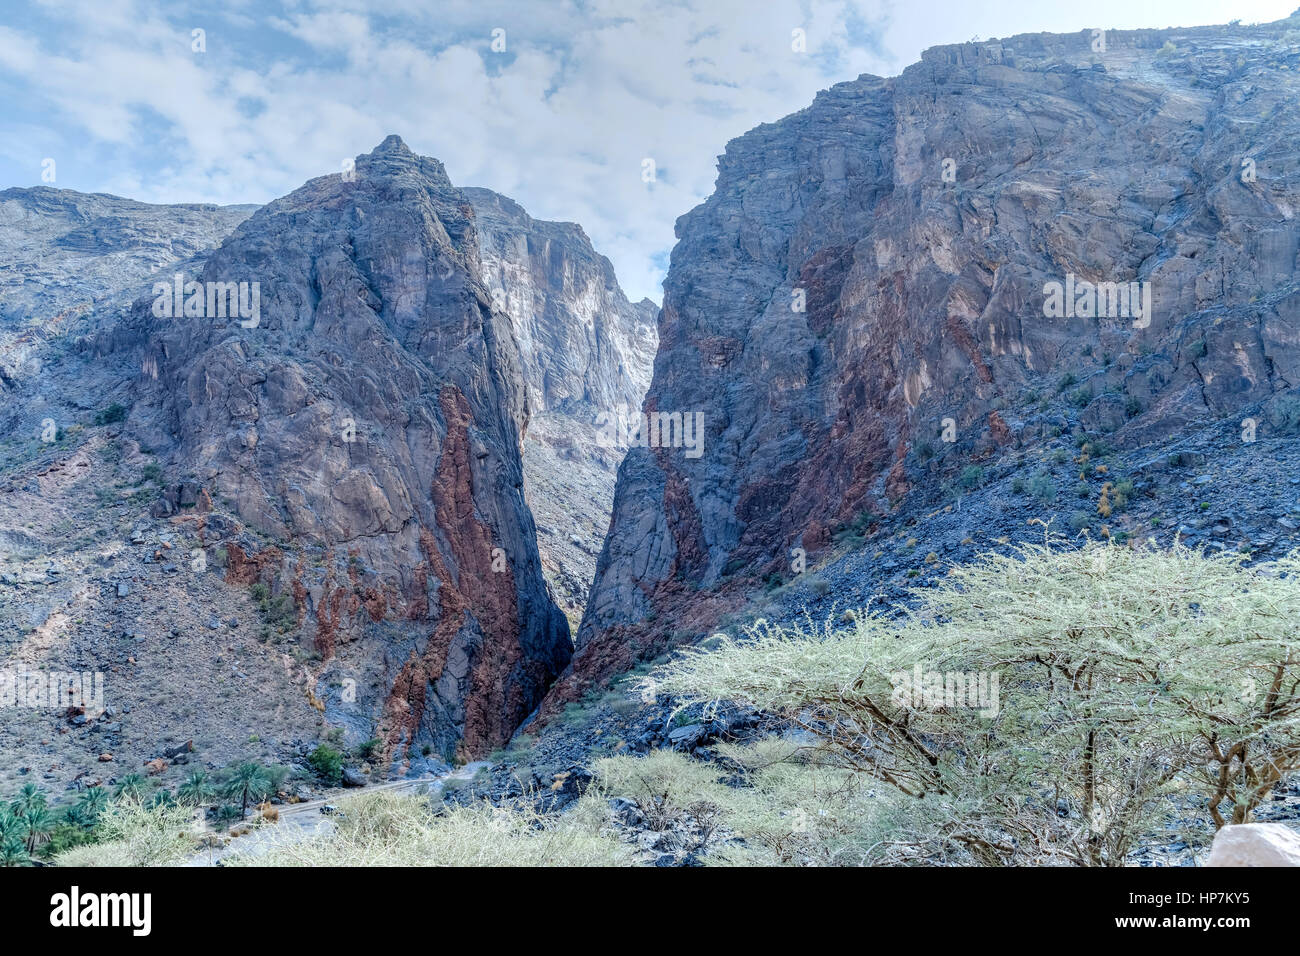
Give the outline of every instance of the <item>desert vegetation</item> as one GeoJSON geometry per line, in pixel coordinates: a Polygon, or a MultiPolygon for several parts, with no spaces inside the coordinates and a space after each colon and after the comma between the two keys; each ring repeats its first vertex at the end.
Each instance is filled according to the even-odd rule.
{"type": "MultiPolygon", "coordinates": [[[[1300,664],[1291,625],[1300,611],[1300,555],[1248,568],[1242,556],[1090,543],[1075,549],[1052,540],[981,557],[914,591],[908,606],[886,613],[855,611],[820,625],[786,626],[760,621],[738,636],[718,635],[631,680],[636,692],[664,696],[697,714],[737,704],[770,718],[762,734],[710,747],[705,759],[668,749],[596,759],[585,792],[560,813],[541,810],[533,792],[514,799],[446,801],[384,791],[344,797],[331,824],[310,835],[272,833],[268,844],[226,859],[233,865],[635,865],[669,852],[709,865],[1012,864],[1118,866],[1157,832],[1203,846],[1223,824],[1249,822],[1276,785],[1300,767],[1300,664]],[[1205,825],[1181,829],[1179,808],[1198,807],[1205,825]]],[[[195,808],[214,795],[232,800],[236,814],[275,788],[276,774],[250,764],[231,767],[213,784],[197,773],[169,800],[148,799],[130,784],[94,816],[94,845],[64,847],[59,864],[164,865],[195,851],[195,808]]],[[[30,851],[49,829],[29,793],[0,820],[9,854],[25,838],[30,851]]]]}
{"type": "Polygon", "coordinates": [[[868,778],[921,809],[947,805],[928,832],[887,839],[875,852],[905,851],[940,860],[958,855],[973,862],[1119,865],[1140,838],[1167,818],[1173,798],[1198,800],[1216,824],[1248,821],[1276,783],[1300,766],[1300,728],[1297,724],[1298,655],[1291,623],[1300,609],[1297,556],[1249,569],[1240,555],[1208,556],[1181,546],[1165,551],[1093,543],[1073,551],[1046,544],[982,558],[913,593],[916,601],[899,616],[855,613],[851,625],[804,629],[758,624],[741,638],[722,637],[719,646],[688,651],[647,679],[684,704],[735,701],[783,716],[806,742],[809,762],[868,778]],[[918,706],[897,693],[898,678],[921,663],[927,673],[999,676],[997,712],[965,706],[918,706]]]}

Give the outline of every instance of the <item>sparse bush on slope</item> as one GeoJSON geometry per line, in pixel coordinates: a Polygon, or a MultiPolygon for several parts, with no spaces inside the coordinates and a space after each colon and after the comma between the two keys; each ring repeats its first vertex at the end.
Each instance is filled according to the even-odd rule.
{"type": "Polygon", "coordinates": [[[1130,549],[1095,543],[1078,550],[1028,546],[1010,555],[988,555],[915,594],[914,607],[896,620],[858,613],[851,627],[810,632],[760,624],[742,640],[727,639],[716,650],[692,649],[648,678],[655,691],[692,703],[732,700],[786,716],[815,742],[823,759],[877,781],[918,802],[949,801],[962,808],[934,836],[948,848],[963,848],[984,862],[1061,862],[1118,866],[1139,837],[1168,812],[1167,797],[1189,789],[1204,798],[1217,824],[1246,821],[1279,778],[1300,766],[1299,684],[1300,656],[1292,635],[1300,606],[1300,561],[1294,555],[1263,569],[1245,569],[1241,556],[1130,549]],[[997,712],[944,701],[944,675],[998,677],[997,712]],[[940,707],[898,692],[919,664],[927,679],[940,674],[940,707]]]}
{"type": "Polygon", "coordinates": [[[293,843],[290,834],[266,853],[237,855],[225,861],[225,865],[272,866],[606,866],[630,863],[632,850],[611,834],[600,832],[590,819],[568,815],[548,819],[522,809],[501,809],[485,803],[433,813],[426,798],[382,791],[354,795],[341,801],[335,830],[293,843]]]}

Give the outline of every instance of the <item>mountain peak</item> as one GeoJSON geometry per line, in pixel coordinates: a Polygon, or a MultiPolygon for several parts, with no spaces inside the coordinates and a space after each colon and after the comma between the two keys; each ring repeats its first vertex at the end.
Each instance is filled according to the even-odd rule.
{"type": "Polygon", "coordinates": [[[392,155],[415,156],[399,135],[395,134],[390,134],[371,152],[370,156],[375,157],[392,155]]]}
{"type": "Polygon", "coordinates": [[[372,152],[357,156],[357,168],[362,169],[368,167],[372,172],[379,171],[390,174],[414,171],[439,185],[452,186],[442,162],[434,158],[417,154],[410,149],[399,135],[389,134],[372,152]]]}

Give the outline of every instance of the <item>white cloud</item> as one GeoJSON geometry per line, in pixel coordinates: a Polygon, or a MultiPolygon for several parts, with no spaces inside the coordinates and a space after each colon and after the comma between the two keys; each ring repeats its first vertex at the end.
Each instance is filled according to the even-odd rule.
{"type": "MultiPolygon", "coordinates": [[[[225,14],[190,15],[180,4],[127,0],[87,4],[48,0],[0,29],[0,78],[25,84],[35,110],[74,155],[97,148],[98,163],[60,164],[60,186],[122,193],[150,201],[266,202],[398,132],[414,150],[441,158],[456,184],[487,186],[517,199],[534,217],[578,221],[615,266],[629,296],[659,298],[662,274],[654,262],[672,248],[674,219],[708,196],[715,178],[714,161],[730,138],[807,105],[817,90],[865,72],[896,73],[930,44],[1040,29],[1081,30],[1080,16],[1117,26],[1285,17],[1272,0],[1225,2],[1186,0],[1148,5],[1137,15],[1131,3],[1103,0],[1080,15],[1071,4],[951,2],[930,5],[842,0],[597,0],[557,3],[492,0],[393,0],[379,12],[359,0],[304,0],[272,12],[248,2],[225,14]],[[207,53],[190,52],[190,29],[207,30],[207,53]],[[652,186],[641,181],[641,162],[653,157],[660,177],[652,186]],[[791,30],[806,30],[808,52],[791,51],[791,30]],[[491,32],[506,30],[506,54],[490,52],[491,32]]],[[[0,136],[31,135],[33,114],[0,120],[0,136]]]]}

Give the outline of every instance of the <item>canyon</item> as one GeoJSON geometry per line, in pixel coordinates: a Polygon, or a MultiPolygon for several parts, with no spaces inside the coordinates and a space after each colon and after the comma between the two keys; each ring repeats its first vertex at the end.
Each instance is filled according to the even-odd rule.
{"type": "MultiPolygon", "coordinates": [[[[264,207],[157,206],[42,187],[0,192],[0,390],[0,541],[2,666],[103,671],[112,714],[0,714],[6,764],[60,784],[104,777],[118,761],[137,765],[194,737],[214,764],[250,755],[300,761],[319,738],[371,749],[365,772],[390,777],[432,773],[541,733],[566,767],[605,742],[566,733],[560,715],[648,660],[755,619],[832,618],[850,607],[905,600],[907,591],[986,549],[1061,532],[1133,543],[1180,540],[1267,558],[1296,546],[1300,504],[1292,487],[1300,418],[1300,152],[1300,16],[1270,24],[1106,33],[1036,34],[932,48],[897,78],[863,76],[826,89],[806,108],[727,143],[712,196],[679,219],[662,305],[630,301],[579,225],[541,221],[492,190],[454,186],[442,165],[391,136],[342,175],[323,175],[264,207]],[[258,283],[258,317],[156,314],[153,284],[176,276],[199,283],[258,283]],[[1099,291],[1097,308],[1077,308],[1079,290],[1099,291]]],[[[670,733],[617,726],[622,745],[670,733]]]]}

